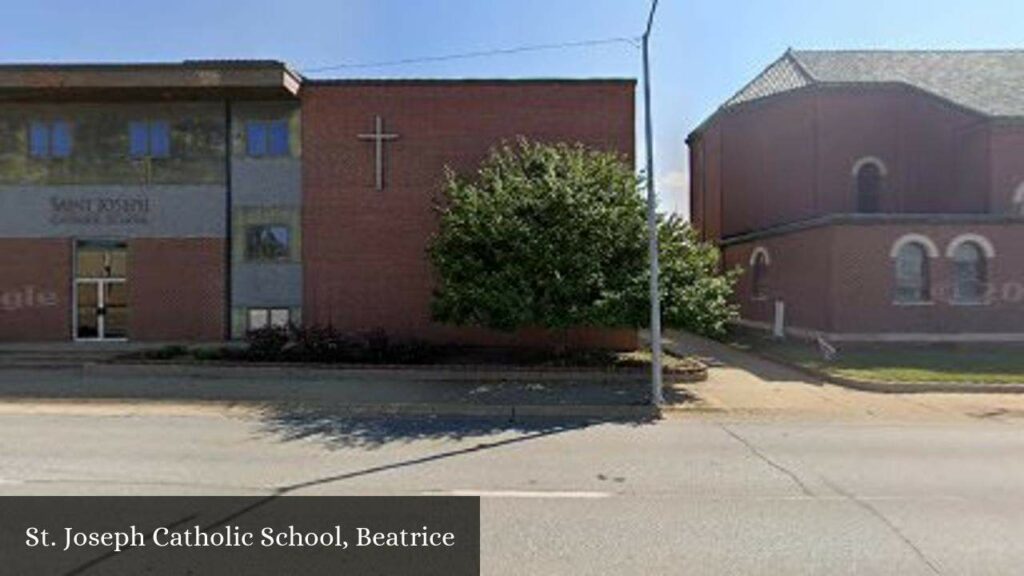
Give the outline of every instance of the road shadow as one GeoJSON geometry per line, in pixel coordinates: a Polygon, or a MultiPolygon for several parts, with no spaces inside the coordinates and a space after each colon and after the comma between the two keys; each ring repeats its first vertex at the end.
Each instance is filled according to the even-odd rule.
{"type": "Polygon", "coordinates": [[[657,420],[656,416],[624,418],[526,417],[511,418],[503,417],[447,416],[381,416],[357,415],[321,408],[276,405],[263,408],[260,415],[260,428],[262,433],[276,437],[283,442],[316,440],[329,449],[341,449],[356,448],[372,450],[396,443],[408,443],[425,440],[444,440],[459,441],[467,439],[478,439],[511,433],[526,436],[541,436],[582,429],[599,424],[608,424],[628,426],[640,426],[652,424],[657,420]]]}

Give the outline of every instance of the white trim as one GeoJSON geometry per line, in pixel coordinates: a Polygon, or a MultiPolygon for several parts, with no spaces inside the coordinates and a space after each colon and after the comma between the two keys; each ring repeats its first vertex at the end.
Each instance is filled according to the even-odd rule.
{"type": "MultiPolygon", "coordinates": [[[[822,337],[831,342],[930,343],[1024,343],[1024,332],[1007,333],[924,333],[828,333],[818,330],[796,327],[787,327],[786,332],[794,337],[806,339],[814,339],[822,337]]],[[[734,322],[739,325],[766,331],[771,331],[771,326],[767,323],[742,319],[734,322]]]]}
{"type": "Polygon", "coordinates": [[[957,249],[963,244],[970,242],[975,243],[980,246],[984,254],[987,259],[992,259],[996,257],[996,251],[992,243],[985,237],[981,235],[973,233],[966,233],[958,236],[951,241],[947,248],[946,253],[947,258],[953,258],[957,249]]]}
{"type": "Polygon", "coordinates": [[[75,307],[73,311],[73,342],[120,342],[127,341],[127,337],[106,337],[106,315],[102,314],[97,314],[97,337],[82,338],[78,335],[79,321],[78,306],[77,308],[79,290],[82,285],[90,285],[95,287],[97,296],[98,308],[105,308],[106,302],[106,285],[127,285],[127,280],[123,278],[75,278],[73,288],[75,307]]]}
{"type": "Polygon", "coordinates": [[[1017,188],[1014,195],[1013,202],[1017,214],[1024,215],[1024,182],[1022,182],[1017,188]]]}
{"type": "Polygon", "coordinates": [[[888,177],[888,170],[886,164],[879,158],[875,156],[864,156],[854,162],[851,172],[851,177],[857,177],[861,169],[864,166],[868,164],[872,164],[878,167],[881,177],[888,177]]]}
{"type": "Polygon", "coordinates": [[[912,243],[917,243],[924,246],[929,257],[932,258],[940,258],[940,252],[936,244],[928,237],[924,235],[915,233],[910,233],[901,237],[894,243],[890,252],[890,257],[894,259],[898,257],[899,253],[905,245],[912,243]]]}
{"type": "Polygon", "coordinates": [[[763,254],[765,258],[765,264],[770,267],[772,263],[771,255],[767,248],[759,245],[753,250],[749,259],[749,266],[753,268],[758,255],[763,254]]]}

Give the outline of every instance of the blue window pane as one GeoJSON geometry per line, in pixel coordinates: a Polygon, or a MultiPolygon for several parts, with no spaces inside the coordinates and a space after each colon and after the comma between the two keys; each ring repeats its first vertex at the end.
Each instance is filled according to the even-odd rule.
{"type": "Polygon", "coordinates": [[[31,124],[30,128],[29,145],[30,156],[40,158],[49,156],[49,128],[46,124],[37,122],[31,124]]]}
{"type": "Polygon", "coordinates": [[[130,157],[137,158],[145,157],[148,152],[148,128],[146,122],[130,122],[130,157]]]}
{"type": "Polygon", "coordinates": [[[289,134],[287,122],[282,120],[270,123],[269,134],[269,155],[276,156],[284,156],[289,154],[289,134]]]}
{"type": "Polygon", "coordinates": [[[249,156],[257,157],[265,155],[267,151],[267,134],[266,125],[261,122],[249,122],[247,125],[247,152],[249,156]]]}
{"type": "Polygon", "coordinates": [[[70,156],[72,147],[72,138],[70,125],[66,122],[58,121],[53,124],[52,136],[52,156],[61,158],[70,156]]]}
{"type": "Polygon", "coordinates": [[[167,122],[159,121],[151,123],[149,127],[150,147],[150,156],[157,158],[165,158],[170,156],[170,130],[167,122]]]}

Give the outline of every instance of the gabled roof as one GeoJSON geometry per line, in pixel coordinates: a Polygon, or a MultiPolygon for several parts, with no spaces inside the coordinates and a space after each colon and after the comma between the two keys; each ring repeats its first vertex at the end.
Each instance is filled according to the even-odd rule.
{"type": "Polygon", "coordinates": [[[788,51],[782,57],[773,63],[754,79],[727,101],[723,107],[730,107],[738,104],[805,87],[813,83],[813,79],[803,70],[792,55],[792,52],[788,51]]]}
{"type": "Polygon", "coordinates": [[[817,85],[832,86],[886,84],[901,84],[918,89],[984,116],[994,118],[1024,118],[1024,50],[932,51],[823,51],[790,49],[725,103],[718,111],[727,110],[741,104],[783,93],[817,85]]]}

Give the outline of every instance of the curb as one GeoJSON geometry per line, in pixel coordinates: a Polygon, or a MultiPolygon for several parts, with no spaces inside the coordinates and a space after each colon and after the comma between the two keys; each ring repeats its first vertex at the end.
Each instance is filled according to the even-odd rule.
{"type": "MultiPolygon", "coordinates": [[[[0,361],[0,371],[45,371],[62,370],[144,372],[149,374],[176,375],[203,375],[233,373],[245,373],[257,375],[284,376],[306,375],[313,376],[329,376],[333,374],[352,376],[388,375],[424,379],[499,381],[566,381],[588,379],[612,382],[646,381],[649,373],[646,369],[617,369],[609,370],[578,368],[537,369],[528,367],[497,367],[485,365],[428,366],[412,365],[354,365],[264,364],[144,362],[102,362],[27,364],[5,364],[0,361]]],[[[690,370],[665,373],[665,381],[671,383],[695,383],[705,381],[708,376],[707,366],[690,370]]]]}
{"type": "Polygon", "coordinates": [[[510,421],[526,418],[574,418],[619,421],[651,421],[660,419],[665,411],[674,412],[700,410],[699,407],[676,406],[658,407],[647,405],[482,405],[413,403],[348,404],[291,402],[271,403],[258,401],[216,400],[193,401],[174,399],[116,398],[92,398],[0,396],[0,403],[18,404],[89,405],[176,405],[219,406],[235,408],[246,406],[259,410],[272,410],[275,406],[325,408],[344,416],[357,417],[424,417],[487,418],[506,419],[510,421]]]}
{"type": "Polygon", "coordinates": [[[930,393],[1005,394],[1024,394],[1024,384],[958,383],[928,382],[914,383],[859,380],[835,375],[821,374],[820,378],[832,384],[862,391],[893,394],[930,393]]]}
{"type": "Polygon", "coordinates": [[[651,406],[553,405],[475,405],[447,404],[350,404],[341,406],[327,406],[352,416],[379,416],[390,417],[417,416],[500,418],[512,421],[522,418],[586,418],[620,420],[653,420],[661,418],[661,409],[651,406]]]}

